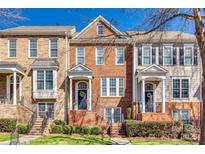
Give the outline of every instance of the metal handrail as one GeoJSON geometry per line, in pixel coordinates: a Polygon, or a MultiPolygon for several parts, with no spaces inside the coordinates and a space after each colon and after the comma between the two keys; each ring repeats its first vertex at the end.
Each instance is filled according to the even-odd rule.
{"type": "Polygon", "coordinates": [[[46,114],[44,115],[41,127],[41,133],[43,134],[47,125],[49,119],[49,115],[53,112],[46,112],[46,114]]]}
{"type": "Polygon", "coordinates": [[[29,131],[31,129],[35,122],[37,118],[37,108],[33,113],[31,118],[28,124],[29,128],[29,131]]]}

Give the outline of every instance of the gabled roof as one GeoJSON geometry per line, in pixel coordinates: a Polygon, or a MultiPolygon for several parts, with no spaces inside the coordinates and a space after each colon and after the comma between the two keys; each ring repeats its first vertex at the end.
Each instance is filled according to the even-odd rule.
{"type": "Polygon", "coordinates": [[[153,64],[149,66],[142,70],[141,72],[154,72],[152,73],[157,72],[160,73],[158,72],[165,73],[168,71],[162,67],[155,64],[153,64]]]}
{"type": "Polygon", "coordinates": [[[69,76],[92,76],[92,70],[91,70],[85,66],[81,64],[79,64],[69,70],[68,73],[69,76]]]}
{"type": "Polygon", "coordinates": [[[57,69],[58,68],[58,64],[56,60],[55,59],[43,58],[38,58],[40,59],[36,59],[31,65],[32,68],[52,68],[57,69]]]}
{"type": "Polygon", "coordinates": [[[116,33],[116,34],[121,35],[122,35],[122,32],[121,32],[114,26],[102,16],[100,15],[95,19],[82,30],[80,30],[82,31],[78,33],[72,38],[75,39],[77,38],[84,33],[91,27],[92,27],[92,25],[99,21],[103,22],[105,25],[110,26],[108,27],[116,33]]]}
{"type": "Polygon", "coordinates": [[[75,32],[75,26],[18,26],[20,27],[16,27],[3,30],[0,30],[0,35],[65,35],[65,32],[69,33],[67,34],[69,35],[73,35],[75,32]]]}

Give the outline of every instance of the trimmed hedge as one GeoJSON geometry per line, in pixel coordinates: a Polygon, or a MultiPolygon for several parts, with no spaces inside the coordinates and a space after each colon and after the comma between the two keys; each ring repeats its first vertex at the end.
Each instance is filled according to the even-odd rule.
{"type": "Polygon", "coordinates": [[[59,134],[63,133],[63,129],[62,126],[58,125],[52,125],[51,128],[52,133],[56,133],[59,134]]]}
{"type": "Polygon", "coordinates": [[[95,127],[91,128],[91,134],[93,135],[97,135],[102,134],[102,128],[100,127],[95,127]]]}
{"type": "Polygon", "coordinates": [[[126,119],[129,119],[127,120],[131,119],[131,113],[132,111],[131,107],[129,107],[126,109],[127,113],[126,119]]]}
{"type": "Polygon", "coordinates": [[[190,124],[184,124],[183,127],[183,137],[186,137],[191,138],[193,134],[193,126],[190,124]]]}
{"type": "Polygon", "coordinates": [[[72,133],[80,134],[81,132],[82,127],[77,125],[73,126],[72,127],[72,133]]]}
{"type": "Polygon", "coordinates": [[[71,127],[67,125],[66,124],[63,128],[63,134],[71,134],[72,132],[72,127],[71,127]]]}
{"type": "Polygon", "coordinates": [[[83,134],[88,134],[86,135],[91,134],[91,128],[87,127],[83,127],[81,130],[82,135],[83,134]]]}
{"type": "Polygon", "coordinates": [[[27,134],[29,130],[29,128],[27,124],[19,124],[17,127],[19,133],[22,134],[27,134]]]}
{"type": "Polygon", "coordinates": [[[150,121],[144,122],[132,120],[127,120],[126,123],[126,128],[127,136],[132,137],[154,137],[161,138],[159,137],[174,138],[180,138],[181,134],[183,130],[183,123],[179,121],[150,121]]]}
{"type": "Polygon", "coordinates": [[[56,125],[65,126],[66,124],[64,120],[60,119],[56,119],[52,122],[56,125]]]}
{"type": "Polygon", "coordinates": [[[0,118],[0,132],[11,132],[15,130],[16,126],[16,124],[17,120],[13,118],[0,118]]]}

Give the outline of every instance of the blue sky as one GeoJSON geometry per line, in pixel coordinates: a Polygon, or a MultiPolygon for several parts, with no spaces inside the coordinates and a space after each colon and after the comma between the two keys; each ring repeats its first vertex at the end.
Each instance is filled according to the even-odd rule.
{"type": "MultiPolygon", "coordinates": [[[[28,20],[21,21],[17,21],[15,25],[10,25],[10,27],[18,26],[39,25],[75,25],[77,29],[77,31],[79,31],[83,28],[99,15],[103,16],[121,31],[124,31],[136,29],[140,23],[142,23],[144,19],[146,14],[144,9],[111,9],[113,8],[107,9],[59,9],[61,8],[55,9],[56,8],[50,9],[47,8],[43,9],[38,8],[36,9],[22,9],[23,15],[24,16],[28,18],[28,20]]],[[[170,24],[169,25],[169,30],[179,30],[179,25],[178,27],[179,20],[176,20],[170,24]]],[[[186,32],[193,33],[193,30],[189,28],[186,32]]],[[[141,30],[143,30],[143,27],[140,27],[141,30]]],[[[0,28],[4,28],[6,27],[2,27],[0,28]]]]}

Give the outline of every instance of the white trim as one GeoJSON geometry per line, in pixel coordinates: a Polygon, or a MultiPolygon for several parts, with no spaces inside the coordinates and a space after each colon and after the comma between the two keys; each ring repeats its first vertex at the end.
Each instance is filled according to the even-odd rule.
{"type": "Polygon", "coordinates": [[[116,47],[115,50],[115,65],[124,65],[125,61],[125,47],[116,47]],[[120,48],[123,49],[123,63],[122,64],[118,64],[117,61],[118,48],[119,50],[120,48]]]}
{"type": "Polygon", "coordinates": [[[58,51],[58,38],[54,37],[50,38],[49,39],[49,58],[57,58],[59,54],[58,51]],[[55,57],[51,57],[51,39],[55,39],[57,42],[57,56],[55,57]]]}
{"type": "Polygon", "coordinates": [[[8,47],[7,45],[8,49],[7,53],[8,51],[8,58],[12,59],[13,58],[17,58],[17,39],[15,38],[8,38],[8,47]],[[15,40],[16,42],[16,56],[14,57],[10,57],[10,40],[15,40]]]}
{"type": "MultiPolygon", "coordinates": [[[[189,122],[191,119],[191,109],[178,109],[174,108],[176,109],[172,109],[171,114],[172,118],[174,118],[174,114],[172,113],[175,111],[177,111],[178,116],[181,116],[179,117],[178,118],[179,122],[180,121],[182,116],[182,111],[188,111],[188,116],[189,120],[188,118],[189,122]]],[[[176,119],[174,119],[174,120],[175,120],[176,119]]]]}
{"type": "Polygon", "coordinates": [[[142,72],[144,72],[148,70],[152,67],[156,67],[157,68],[161,71],[163,72],[167,72],[167,70],[162,67],[159,66],[155,64],[152,64],[142,70],[142,72]]]}
{"type": "Polygon", "coordinates": [[[183,46],[184,52],[184,58],[183,56],[184,60],[184,64],[185,66],[190,65],[194,65],[194,44],[184,44],[184,48],[183,46]],[[190,48],[191,46],[192,50],[192,63],[190,64],[185,64],[185,56],[186,48],[190,48]]]}
{"type": "MultiPolygon", "coordinates": [[[[84,64],[80,64],[83,65],[85,65],[85,47],[76,47],[76,65],[81,65],[79,64],[78,63],[78,48],[83,48],[84,54],[84,64]]],[[[71,70],[72,70],[72,69],[71,68],[71,70]]]]}
{"type": "Polygon", "coordinates": [[[88,30],[93,24],[99,20],[101,20],[108,25],[110,25],[111,28],[116,32],[122,35],[122,33],[109,22],[103,17],[100,15],[89,24],[79,33],[72,38],[75,39],[88,30]]]}
{"type": "Polygon", "coordinates": [[[112,121],[110,122],[114,123],[114,109],[120,109],[120,124],[122,121],[122,111],[121,107],[105,107],[104,110],[104,119],[107,120],[109,119],[106,119],[106,109],[111,109],[111,117],[112,121]]]}
{"type": "Polygon", "coordinates": [[[152,63],[152,45],[150,44],[143,44],[142,47],[142,65],[151,65],[152,63]],[[144,64],[144,49],[145,47],[149,47],[150,49],[150,64],[144,64]]]}
{"type": "Polygon", "coordinates": [[[39,116],[39,104],[41,103],[45,103],[45,112],[47,112],[48,108],[47,104],[54,104],[54,119],[55,117],[55,112],[56,106],[56,102],[37,102],[37,116],[39,116]]]}
{"type": "Polygon", "coordinates": [[[105,26],[103,24],[99,24],[98,26],[97,24],[97,34],[95,35],[102,36],[103,36],[105,32],[105,26]],[[98,27],[101,26],[103,27],[103,34],[99,34],[98,31],[99,30],[98,27]]]}
{"type": "Polygon", "coordinates": [[[81,64],[77,64],[77,65],[69,70],[70,71],[74,70],[75,69],[80,66],[86,69],[91,72],[93,71],[91,70],[87,67],[86,66],[81,64]]]}
{"type": "Polygon", "coordinates": [[[29,38],[28,41],[28,58],[38,58],[38,39],[36,38],[29,38]],[[36,39],[37,47],[36,46],[37,52],[37,56],[33,57],[31,57],[30,52],[31,54],[30,49],[30,40],[32,39],[36,39]]]}
{"type": "Polygon", "coordinates": [[[169,66],[173,65],[173,51],[174,47],[173,49],[173,44],[163,44],[163,53],[162,51],[163,57],[163,65],[169,66]],[[165,64],[164,61],[164,57],[165,47],[170,47],[171,49],[171,64],[165,64]]]}
{"type": "Polygon", "coordinates": [[[96,65],[104,65],[105,63],[105,48],[103,47],[99,47],[101,46],[95,48],[95,59],[96,65]],[[102,48],[104,53],[103,58],[104,58],[103,63],[104,64],[98,64],[97,62],[98,54],[98,50],[96,49],[101,48],[102,48]]]}

